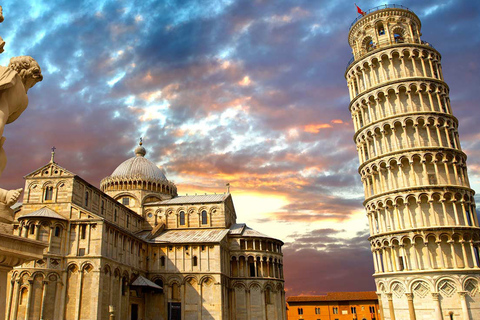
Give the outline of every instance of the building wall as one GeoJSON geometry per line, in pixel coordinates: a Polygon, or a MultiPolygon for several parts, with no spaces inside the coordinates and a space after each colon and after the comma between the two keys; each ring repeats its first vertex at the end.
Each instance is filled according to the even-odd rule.
{"type": "MultiPolygon", "coordinates": [[[[378,301],[370,300],[368,301],[344,301],[340,302],[336,301],[299,302],[289,302],[287,314],[288,320],[336,320],[351,320],[355,318],[361,320],[365,319],[370,320],[375,319],[380,320],[379,308],[378,301]],[[352,308],[356,308],[353,311],[352,308]],[[375,311],[372,313],[369,311],[375,311]]],[[[401,319],[409,319],[408,318],[398,318],[401,319]]]]}
{"type": "MultiPolygon", "coordinates": [[[[137,306],[140,320],[167,319],[169,304],[181,303],[182,319],[237,319],[237,314],[250,313],[253,319],[285,319],[283,275],[279,268],[282,257],[280,241],[273,239],[248,239],[259,243],[248,247],[246,239],[241,248],[239,239],[230,241],[228,236],[220,242],[194,243],[152,243],[137,234],[148,224],[155,222],[155,216],[144,218],[78,177],[52,163],[26,178],[27,197],[20,211],[15,214],[18,220],[14,227],[14,233],[26,238],[42,240],[50,244],[44,251],[44,259],[29,262],[17,267],[11,274],[7,312],[8,320],[18,319],[71,320],[109,319],[111,305],[118,319],[129,319],[133,304],[137,306]],[[236,256],[274,257],[277,267],[274,276],[267,273],[240,277],[231,275],[231,242],[236,256]],[[140,274],[163,287],[163,291],[146,290],[130,285],[140,274]],[[46,206],[59,214],[60,218],[37,217],[20,218],[46,206]],[[246,301],[235,310],[233,286],[242,288],[246,301]],[[45,199],[46,188],[52,186],[52,199],[45,199]],[[261,304],[267,291],[270,303],[261,304]]],[[[158,223],[167,222],[172,229],[228,228],[236,219],[233,203],[226,201],[201,205],[150,205],[145,213],[152,212],[157,213],[158,223]],[[191,215],[185,227],[179,227],[177,213],[182,210],[191,215]],[[203,209],[209,213],[206,225],[199,224],[199,214],[203,209]]]]}

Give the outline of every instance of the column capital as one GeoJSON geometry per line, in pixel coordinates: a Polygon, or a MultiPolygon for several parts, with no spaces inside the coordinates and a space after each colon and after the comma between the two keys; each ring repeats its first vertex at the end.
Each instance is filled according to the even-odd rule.
{"type": "Polygon", "coordinates": [[[464,299],[465,297],[468,293],[467,291],[459,291],[457,292],[460,297],[464,299]]]}
{"type": "Polygon", "coordinates": [[[407,298],[407,300],[412,301],[413,301],[413,293],[405,293],[405,295],[407,298]]]}
{"type": "Polygon", "coordinates": [[[386,295],[388,300],[391,301],[393,300],[392,293],[385,293],[385,295],[386,295]]]}
{"type": "Polygon", "coordinates": [[[432,292],[431,295],[432,295],[432,299],[435,301],[438,301],[439,299],[439,295],[441,295],[437,292],[432,292]]]}

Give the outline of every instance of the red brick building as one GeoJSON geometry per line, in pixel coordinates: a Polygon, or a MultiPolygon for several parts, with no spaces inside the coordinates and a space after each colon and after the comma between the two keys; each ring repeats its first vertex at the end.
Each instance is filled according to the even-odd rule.
{"type": "Polygon", "coordinates": [[[378,298],[375,292],[332,292],[325,295],[313,296],[294,296],[287,298],[287,318],[290,320],[377,320],[383,320],[380,316],[378,305],[378,298]]]}

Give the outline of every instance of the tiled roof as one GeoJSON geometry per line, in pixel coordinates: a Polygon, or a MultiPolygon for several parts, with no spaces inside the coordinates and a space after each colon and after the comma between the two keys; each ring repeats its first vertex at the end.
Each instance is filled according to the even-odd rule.
{"type": "Polygon", "coordinates": [[[193,229],[189,230],[167,230],[163,232],[158,236],[151,240],[152,242],[157,243],[170,243],[174,244],[179,243],[200,243],[204,242],[208,243],[219,242],[227,235],[229,229],[193,229]]]}
{"type": "Polygon", "coordinates": [[[236,235],[240,235],[242,234],[244,229],[246,226],[246,224],[245,223],[241,223],[239,224],[234,224],[230,227],[229,234],[236,235]]]}
{"type": "Polygon", "coordinates": [[[175,197],[171,199],[160,202],[160,204],[182,204],[205,203],[209,203],[222,202],[230,195],[228,194],[207,194],[205,195],[185,196],[181,196],[175,197]]]}
{"type": "Polygon", "coordinates": [[[26,214],[19,217],[18,218],[18,219],[31,218],[46,218],[64,220],[68,220],[56,212],[46,207],[44,207],[40,209],[26,214]]]}
{"type": "Polygon", "coordinates": [[[376,292],[372,291],[365,292],[330,292],[326,295],[312,296],[292,296],[287,298],[287,302],[310,302],[333,301],[348,301],[371,300],[378,300],[376,292]]]}
{"type": "Polygon", "coordinates": [[[229,234],[232,235],[238,235],[244,237],[252,237],[265,238],[276,239],[274,238],[259,232],[249,227],[244,223],[237,223],[239,224],[234,224],[230,227],[229,234]]]}
{"type": "Polygon", "coordinates": [[[147,287],[154,288],[159,290],[164,289],[146,278],[142,276],[138,276],[136,280],[131,284],[132,286],[147,287]]]}

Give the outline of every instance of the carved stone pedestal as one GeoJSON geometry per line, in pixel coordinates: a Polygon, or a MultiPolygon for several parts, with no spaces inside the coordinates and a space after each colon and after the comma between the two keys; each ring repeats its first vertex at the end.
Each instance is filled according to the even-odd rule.
{"type": "Polygon", "coordinates": [[[0,320],[4,320],[6,312],[6,304],[7,274],[13,267],[30,260],[41,259],[43,258],[43,251],[47,246],[47,244],[42,242],[24,238],[0,232],[0,320]]]}

